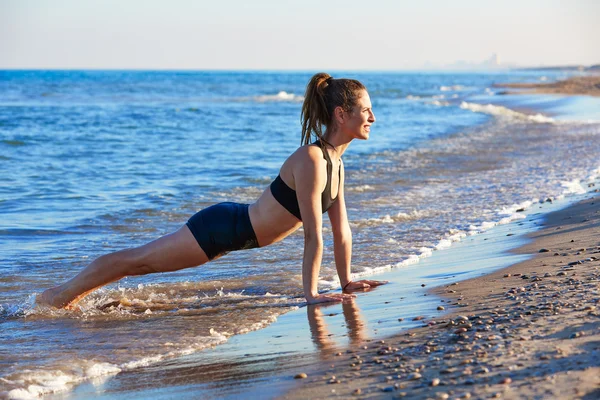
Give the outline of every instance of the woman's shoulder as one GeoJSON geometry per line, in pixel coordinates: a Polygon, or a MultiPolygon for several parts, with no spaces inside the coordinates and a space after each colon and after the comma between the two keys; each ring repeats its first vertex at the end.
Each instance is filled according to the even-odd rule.
{"type": "Polygon", "coordinates": [[[314,144],[307,144],[298,148],[289,158],[294,160],[306,163],[309,162],[316,164],[324,161],[322,149],[318,145],[314,144]]]}

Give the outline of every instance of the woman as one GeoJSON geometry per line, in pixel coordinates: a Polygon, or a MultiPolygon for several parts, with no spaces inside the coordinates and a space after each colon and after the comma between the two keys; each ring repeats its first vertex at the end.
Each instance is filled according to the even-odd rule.
{"type": "Polygon", "coordinates": [[[353,139],[368,139],[371,125],[375,120],[369,96],[364,85],[355,80],[333,78],[324,72],[313,76],[308,84],[302,110],[302,146],[285,161],[278,176],[254,204],[221,203],[207,208],[194,215],[179,230],[140,247],[116,252],[99,257],[72,279],[54,288],[48,289],[39,296],[38,302],[56,307],[71,307],[96,288],[125,277],[152,273],[173,271],[201,265],[230,251],[265,246],[279,241],[303,226],[305,239],[302,273],[304,293],[309,304],[341,300],[354,296],[348,293],[330,294],[318,294],[317,285],[323,249],[322,228],[322,214],[327,210],[332,225],[335,263],[343,291],[349,291],[379,285],[386,282],[367,280],[352,281],[350,272],[352,239],[345,206],[344,191],[345,174],[341,157],[353,139]],[[318,141],[309,144],[313,135],[318,141]]]}

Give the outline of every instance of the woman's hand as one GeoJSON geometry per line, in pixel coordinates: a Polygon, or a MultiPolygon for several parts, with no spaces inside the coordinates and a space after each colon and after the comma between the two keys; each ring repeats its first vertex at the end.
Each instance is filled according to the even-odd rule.
{"type": "Polygon", "coordinates": [[[388,281],[384,281],[368,280],[364,279],[366,280],[351,281],[348,283],[343,287],[343,291],[349,291],[361,289],[367,289],[373,287],[374,287],[388,283],[388,281]]]}
{"type": "Polygon", "coordinates": [[[315,296],[306,297],[307,301],[307,304],[314,304],[328,302],[340,302],[344,300],[348,300],[356,297],[356,295],[341,293],[333,293],[329,294],[319,294],[315,296]]]}

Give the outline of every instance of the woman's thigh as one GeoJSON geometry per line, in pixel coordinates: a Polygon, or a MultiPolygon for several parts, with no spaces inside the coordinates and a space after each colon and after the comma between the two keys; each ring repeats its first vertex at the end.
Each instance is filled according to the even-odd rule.
{"type": "Polygon", "coordinates": [[[140,262],[145,267],[150,269],[154,272],[168,272],[198,266],[206,263],[209,259],[187,226],[183,225],[180,229],[173,233],[164,236],[147,244],[135,249],[140,258],[140,262]]]}

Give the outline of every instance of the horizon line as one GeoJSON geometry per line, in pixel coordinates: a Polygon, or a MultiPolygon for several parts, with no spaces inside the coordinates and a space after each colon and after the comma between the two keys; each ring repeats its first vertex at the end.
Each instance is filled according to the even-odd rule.
{"type": "Polygon", "coordinates": [[[83,71],[106,72],[296,72],[300,73],[305,72],[323,71],[342,72],[421,72],[425,71],[432,72],[496,72],[529,69],[533,70],[540,69],[564,69],[581,68],[588,69],[594,67],[600,67],[600,62],[591,64],[538,65],[518,66],[513,65],[504,67],[500,66],[493,68],[487,67],[466,67],[462,68],[452,67],[431,67],[409,68],[361,68],[357,69],[323,68],[288,69],[284,68],[192,68],[152,68],[108,67],[109,68],[95,67],[12,67],[8,68],[0,66],[0,71],[83,71]]]}

